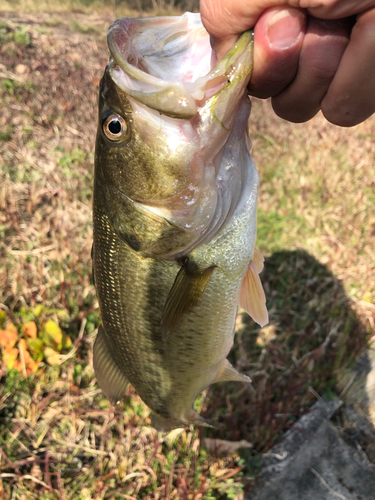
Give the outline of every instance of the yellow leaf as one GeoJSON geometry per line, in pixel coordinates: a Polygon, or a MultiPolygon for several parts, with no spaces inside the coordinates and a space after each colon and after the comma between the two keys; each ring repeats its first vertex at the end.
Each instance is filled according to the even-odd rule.
{"type": "Polygon", "coordinates": [[[4,311],[0,311],[0,329],[3,328],[7,315],[6,317],[6,312],[4,311]]]}
{"type": "Polygon", "coordinates": [[[35,322],[31,321],[27,323],[26,323],[23,328],[24,335],[29,338],[36,338],[37,336],[37,328],[35,322]]]}
{"type": "Polygon", "coordinates": [[[16,360],[17,362],[18,353],[18,349],[16,348],[10,348],[12,349],[4,350],[3,353],[3,362],[8,370],[9,369],[15,368],[16,360]]]}
{"type": "Polygon", "coordinates": [[[32,338],[27,340],[27,345],[30,351],[34,354],[43,356],[43,352],[44,344],[42,340],[38,338],[32,338]]]}
{"type": "Polygon", "coordinates": [[[53,366],[59,364],[60,362],[60,356],[58,352],[49,347],[46,347],[44,350],[45,357],[47,362],[51,365],[53,366]]]}
{"type": "Polygon", "coordinates": [[[49,319],[42,327],[39,333],[39,337],[43,340],[46,345],[55,349],[62,343],[63,335],[61,330],[59,326],[53,321],[49,319]]]}
{"type": "Polygon", "coordinates": [[[70,348],[72,346],[72,342],[69,336],[64,333],[63,334],[63,338],[61,348],[64,349],[70,348]]]}
{"type": "Polygon", "coordinates": [[[33,311],[35,316],[38,317],[44,310],[44,306],[41,304],[38,305],[34,307],[34,311],[33,311]]]}
{"type": "Polygon", "coordinates": [[[16,343],[18,338],[18,333],[16,327],[11,323],[10,323],[6,326],[6,330],[0,330],[0,346],[4,347],[5,349],[9,349],[13,347],[16,343]]]}

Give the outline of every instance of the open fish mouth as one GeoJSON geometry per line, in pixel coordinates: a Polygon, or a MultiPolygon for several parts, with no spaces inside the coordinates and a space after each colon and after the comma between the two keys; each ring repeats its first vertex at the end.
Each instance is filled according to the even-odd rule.
{"type": "MultiPolygon", "coordinates": [[[[111,26],[108,33],[108,44],[112,56],[111,75],[115,83],[130,96],[139,102],[168,116],[185,119],[192,119],[205,102],[225,87],[237,80],[237,92],[246,85],[245,81],[250,74],[252,62],[251,33],[247,32],[242,35],[237,43],[224,58],[211,68],[212,54],[209,37],[200,20],[200,15],[186,12],[183,16],[154,18],[117,19],[111,26]]],[[[225,118],[218,115],[218,119],[225,118]]]]}

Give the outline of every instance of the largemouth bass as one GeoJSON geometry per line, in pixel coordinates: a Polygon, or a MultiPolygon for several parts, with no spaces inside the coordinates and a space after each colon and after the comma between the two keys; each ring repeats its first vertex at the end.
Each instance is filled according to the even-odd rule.
{"type": "Polygon", "coordinates": [[[102,320],[94,347],[94,366],[97,379],[105,395],[114,403],[122,399],[130,382],[152,412],[152,423],[158,430],[167,430],[192,424],[209,425],[192,408],[199,393],[215,382],[234,380],[250,383],[249,377],[239,374],[226,358],[233,344],[236,314],[239,303],[261,326],[268,321],[264,292],[258,275],[262,268],[262,258],[255,248],[258,175],[249,153],[250,143],[247,126],[250,110],[246,89],[251,74],[253,45],[251,32],[245,32],[221,61],[214,62],[208,35],[202,25],[199,14],[186,13],[179,17],[119,19],[109,28],[108,41],[111,58],[100,84],[99,117],[95,161],[93,271],[102,320]]]}

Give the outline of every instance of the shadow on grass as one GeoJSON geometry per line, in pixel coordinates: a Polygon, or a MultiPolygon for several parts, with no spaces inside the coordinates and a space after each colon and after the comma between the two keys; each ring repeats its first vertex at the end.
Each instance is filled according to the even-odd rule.
{"type": "Polygon", "coordinates": [[[253,450],[246,452],[248,458],[267,451],[300,416],[307,411],[318,395],[329,397],[334,393],[337,383],[367,347],[370,331],[356,315],[351,301],[347,296],[341,282],[328,269],[304,250],[274,252],[267,260],[261,278],[265,289],[270,317],[270,324],[261,329],[245,314],[238,317],[235,343],[229,360],[241,371],[250,375],[253,382],[253,391],[234,383],[218,384],[211,387],[204,402],[203,417],[219,427],[214,431],[203,430],[204,434],[215,438],[236,441],[244,439],[253,444],[253,450]]]}

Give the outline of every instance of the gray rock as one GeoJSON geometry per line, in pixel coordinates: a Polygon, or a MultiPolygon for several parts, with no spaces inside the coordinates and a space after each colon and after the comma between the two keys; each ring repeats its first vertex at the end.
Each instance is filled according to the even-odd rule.
{"type": "Polygon", "coordinates": [[[341,406],[342,402],[338,399],[332,402],[319,402],[314,405],[309,413],[300,419],[285,436],[283,442],[272,449],[270,453],[265,456],[259,482],[246,498],[253,500],[366,500],[375,500],[375,468],[368,460],[366,456],[361,450],[351,446],[344,441],[340,435],[339,431],[329,420],[341,406]]]}

